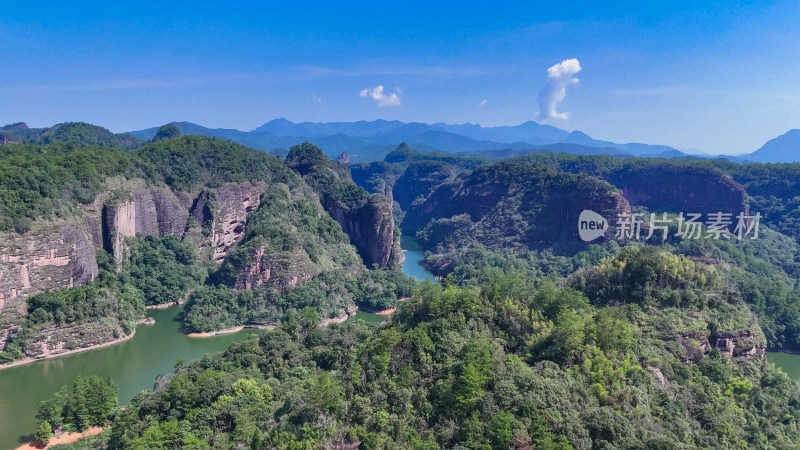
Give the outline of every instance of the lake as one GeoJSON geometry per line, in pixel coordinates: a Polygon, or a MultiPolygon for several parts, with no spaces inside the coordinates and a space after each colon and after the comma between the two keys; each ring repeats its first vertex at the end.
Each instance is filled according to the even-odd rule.
{"type": "MultiPolygon", "coordinates": [[[[148,310],[147,315],[156,321],[153,326],[139,325],[133,339],[108,347],[66,356],[38,361],[0,371],[0,449],[13,449],[31,440],[37,424],[34,416],[40,401],[50,398],[64,385],[71,385],[77,375],[111,376],[120,388],[119,396],[121,404],[127,404],[139,391],[152,389],[156,376],[170,373],[178,359],[191,360],[199,358],[208,353],[226,349],[229,345],[259,331],[252,329],[246,329],[238,333],[204,338],[187,338],[181,330],[182,306],[174,306],[163,310],[148,310]]],[[[424,255],[413,238],[403,237],[402,244],[406,258],[404,272],[421,280],[435,278],[421,265],[424,255]]],[[[362,319],[373,324],[385,320],[386,316],[358,311],[355,317],[349,320],[362,319]]]]}
{"type": "Polygon", "coordinates": [[[70,385],[78,374],[88,375],[111,376],[120,388],[119,396],[121,404],[127,404],[139,391],[152,389],[156,376],[170,372],[178,359],[190,360],[199,358],[208,353],[226,349],[231,344],[259,331],[250,329],[234,334],[203,338],[188,338],[182,333],[180,320],[183,309],[180,305],[160,310],[148,310],[147,315],[155,319],[155,325],[138,325],[133,339],[112,346],[57,358],[46,359],[0,371],[0,449],[12,449],[29,440],[37,424],[34,416],[40,401],[49,398],[65,384],[70,385]]]}
{"type": "Polygon", "coordinates": [[[785,372],[790,377],[796,380],[800,381],[800,355],[791,354],[779,352],[767,352],[767,361],[774,364],[785,372]]]}

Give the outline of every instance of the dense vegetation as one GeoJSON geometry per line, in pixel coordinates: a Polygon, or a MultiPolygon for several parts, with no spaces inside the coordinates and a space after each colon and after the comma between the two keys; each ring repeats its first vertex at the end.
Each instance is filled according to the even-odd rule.
{"type": "Polygon", "coordinates": [[[9,338],[4,351],[0,352],[0,363],[5,363],[28,356],[37,356],[43,353],[42,347],[49,339],[53,342],[63,341],[66,351],[89,345],[102,343],[130,334],[134,329],[136,321],[144,315],[145,307],[142,292],[133,287],[126,286],[118,290],[105,286],[102,282],[96,281],[84,286],[38,294],[28,299],[28,316],[19,319],[18,328],[9,338]]]}
{"type": "Polygon", "coordinates": [[[37,431],[37,439],[43,444],[47,444],[45,437],[49,437],[47,431],[53,432],[68,431],[72,432],[83,431],[92,426],[106,426],[109,422],[118,412],[117,385],[109,378],[102,378],[95,376],[88,377],[78,376],[71,388],[64,387],[52,398],[42,402],[39,407],[36,417],[41,423],[39,429],[43,431],[41,437],[37,431]]]}
{"type": "Polygon", "coordinates": [[[327,208],[331,205],[335,205],[347,211],[357,211],[369,202],[380,201],[378,197],[372,196],[365,190],[351,181],[347,167],[328,158],[318,147],[306,142],[291,148],[286,158],[287,166],[298,172],[313,190],[319,194],[321,203],[327,208]]]}
{"type": "MultiPolygon", "coordinates": [[[[446,155],[425,157],[402,146],[383,162],[354,168],[354,177],[374,192],[391,193],[408,212],[406,225],[429,251],[425,262],[442,280],[439,285],[417,283],[396,270],[365,268],[340,225],[322,207],[356,210],[379,198],[352,183],[346,170],[309,143],[292,148],[284,165],[279,159],[222,141],[186,136],[156,141],[132,152],[59,144],[43,147],[21,144],[0,147],[0,171],[14,176],[0,188],[10,195],[0,211],[17,211],[5,230],[16,228],[19,221],[66,216],[101,194],[106,177],[137,177],[181,191],[210,190],[226,181],[268,181],[257,208],[248,215],[246,232],[219,267],[199,267],[193,246],[174,237],[126,239],[123,261],[118,267],[104,251],[97,256],[102,276],[86,286],[29,297],[27,319],[0,355],[3,362],[36,352],[38,336],[103,324],[114,337],[129,333],[146,305],[186,298],[185,330],[196,333],[247,324],[280,326],[189,364],[181,363],[123,410],[118,408],[111,380],[81,378],[40,407],[38,436],[44,440],[55,431],[110,424],[112,429],[76,447],[107,448],[507,448],[787,448],[800,443],[800,387],[763,360],[766,347],[800,349],[800,252],[794,220],[796,197],[793,166],[737,166],[715,161],[673,161],[536,154],[497,164],[446,155]],[[614,177],[645,181],[657,174],[709,181],[736,204],[773,208],[758,240],[669,239],[656,247],[636,243],[565,246],[560,244],[574,229],[574,213],[586,207],[603,212],[613,207],[614,177]],[[376,310],[395,306],[399,297],[410,297],[384,325],[371,326],[359,321],[320,328],[355,304],[376,310]],[[81,165],[77,155],[101,158],[99,165],[81,165]],[[24,167],[42,176],[25,178],[24,167]],[[30,197],[25,186],[41,186],[30,197]]],[[[684,205],[667,196],[633,208],[674,211],[684,205]]],[[[699,205],[717,196],[709,191],[695,197],[699,205]]]]}
{"type": "Polygon", "coordinates": [[[130,154],[117,150],[94,147],[81,147],[72,143],[60,143],[43,147],[30,144],[14,144],[0,146],[0,231],[14,230],[18,232],[28,231],[35,220],[48,220],[74,214],[78,204],[91,203],[104,189],[103,181],[107,177],[130,174],[132,170],[132,159],[130,154]]]}
{"type": "Polygon", "coordinates": [[[524,273],[512,270],[493,275],[480,288],[458,287],[446,279],[442,286],[425,285],[403,304],[387,326],[372,328],[362,323],[320,329],[305,315],[291,325],[233,345],[225,352],[179,367],[151,393],[142,394],[116,416],[110,431],[91,445],[103,448],[223,448],[243,446],[254,448],[319,448],[353,443],[365,448],[498,448],[520,447],[563,448],[784,448],[800,440],[800,390],[795,382],[773,368],[764,366],[759,356],[726,358],[719,350],[696,351],[703,343],[734,332],[748,332],[756,349],[764,339],[741,300],[721,283],[713,268],[654,248],[629,247],[574,275],[567,288],[545,281],[538,286],[524,273]],[[620,290],[606,290],[611,280],[624,283],[620,290]]]}
{"type": "Polygon", "coordinates": [[[181,135],[180,129],[174,124],[170,123],[162,126],[158,130],[152,140],[154,142],[166,139],[171,139],[177,137],[181,135]]]}
{"type": "Polygon", "coordinates": [[[0,128],[0,135],[10,142],[22,142],[45,145],[57,142],[70,142],[84,146],[96,146],[120,148],[127,149],[139,146],[142,142],[137,138],[129,134],[115,134],[102,127],[82,122],[66,122],[47,128],[29,128],[23,123],[12,124],[0,128]]]}
{"type": "Polygon", "coordinates": [[[397,258],[399,251],[399,234],[392,216],[392,204],[388,196],[377,193],[370,194],[363,188],[354,183],[346,166],[330,159],[317,147],[307,142],[291,148],[286,159],[286,164],[302,176],[306,183],[317,193],[324,208],[341,226],[367,265],[389,266],[399,270],[400,266],[397,258]],[[388,243],[389,252],[382,244],[388,243]]]}
{"type": "Polygon", "coordinates": [[[271,184],[262,195],[259,208],[250,214],[248,229],[243,237],[211,279],[216,286],[198,290],[191,295],[186,306],[186,325],[188,331],[207,331],[246,324],[275,324],[292,317],[305,308],[312,308],[322,319],[339,317],[353,304],[380,310],[393,307],[398,298],[409,295],[414,282],[401,272],[384,269],[367,271],[350,244],[349,239],[340,226],[312,200],[309,189],[296,178],[289,184],[271,184]],[[245,289],[237,292],[230,288],[245,289]]]}
{"type": "Polygon", "coordinates": [[[191,244],[180,241],[177,237],[168,235],[162,238],[157,238],[150,236],[143,239],[139,238],[126,238],[125,246],[126,256],[123,261],[122,270],[118,277],[118,286],[132,286],[141,291],[147,305],[156,305],[177,302],[189,291],[204,282],[207,276],[207,270],[197,264],[194,249],[191,244]]]}
{"type": "Polygon", "coordinates": [[[75,214],[79,205],[90,203],[109,188],[103,183],[108,177],[123,176],[129,178],[140,177],[151,183],[167,185],[177,191],[188,191],[204,187],[216,187],[223,183],[259,180],[284,180],[291,172],[279,158],[228,141],[196,136],[185,136],[149,144],[131,152],[114,149],[79,145],[73,142],[46,145],[16,144],[0,146],[0,231],[14,230],[20,233],[29,230],[35,220],[50,220],[75,214]]]}

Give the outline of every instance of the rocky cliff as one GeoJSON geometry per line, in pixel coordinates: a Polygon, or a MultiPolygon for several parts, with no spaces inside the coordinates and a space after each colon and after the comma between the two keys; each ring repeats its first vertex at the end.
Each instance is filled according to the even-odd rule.
{"type": "Polygon", "coordinates": [[[351,243],[357,248],[365,264],[370,268],[374,263],[381,267],[390,266],[401,269],[404,257],[399,249],[399,234],[395,232],[395,227],[391,199],[382,194],[371,194],[354,183],[346,167],[329,159],[320,149],[310,144],[306,143],[292,148],[286,160],[287,165],[299,173],[319,196],[321,202],[330,215],[335,219],[350,238],[351,243]]]}
{"type": "Polygon", "coordinates": [[[460,171],[451,165],[441,161],[420,161],[412,163],[394,183],[392,190],[393,198],[400,206],[403,210],[407,210],[415,200],[419,199],[421,201],[428,197],[433,191],[441,185],[454,179],[460,171]]]}
{"type": "Polygon", "coordinates": [[[85,284],[99,275],[94,251],[104,248],[112,253],[118,265],[123,257],[125,237],[172,235],[192,239],[207,259],[221,262],[229,248],[242,236],[247,226],[247,214],[258,206],[261,193],[266,189],[266,182],[226,183],[215,189],[203,191],[199,194],[175,193],[166,187],[148,186],[142,179],[124,180],[108,180],[108,192],[90,204],[81,206],[81,216],[51,223],[43,222],[33,230],[23,234],[13,233],[0,233],[0,312],[6,305],[24,314],[24,299],[36,293],[85,284]],[[201,218],[195,227],[186,227],[190,213],[201,218]],[[203,221],[209,224],[209,233],[204,237],[201,228],[203,221]]]}
{"type": "Polygon", "coordinates": [[[95,258],[95,247],[86,223],[78,219],[64,221],[48,224],[24,234],[8,233],[0,233],[0,311],[7,307],[16,311],[24,311],[24,299],[33,294],[60,288],[84,284],[94,279],[98,274],[98,268],[95,258]]]}
{"type": "Polygon", "coordinates": [[[653,211],[660,211],[708,214],[718,212],[731,213],[735,216],[741,212],[747,213],[749,206],[747,193],[744,187],[718,169],[709,167],[687,166],[675,164],[653,164],[626,167],[608,174],[603,178],[621,190],[624,196],[634,205],[642,205],[653,211]]]}
{"type": "Polygon", "coordinates": [[[142,180],[135,180],[127,184],[123,190],[126,200],[119,202],[108,200],[103,212],[102,233],[106,247],[114,256],[118,265],[123,257],[124,237],[132,237],[138,234],[145,236],[164,236],[169,235],[182,236],[184,231],[189,213],[183,205],[180,199],[170,190],[164,187],[153,187],[145,185],[142,180]]]}
{"type": "Polygon", "coordinates": [[[412,204],[402,224],[404,232],[411,233],[421,229],[420,244],[427,249],[433,249],[440,245],[465,245],[472,241],[479,242],[489,248],[524,246],[531,249],[549,247],[558,242],[580,243],[577,224],[580,212],[588,208],[612,219],[620,212],[629,210],[630,206],[623,196],[607,183],[588,176],[568,174],[539,164],[523,163],[499,163],[479,168],[470,173],[464,173],[451,182],[441,185],[423,202],[412,204]]]}
{"type": "Polygon", "coordinates": [[[365,204],[356,210],[349,210],[340,203],[333,201],[326,202],[324,206],[328,212],[339,224],[359,251],[367,267],[376,264],[381,267],[389,266],[391,262],[395,263],[399,262],[399,267],[402,268],[402,251],[398,254],[393,247],[396,240],[394,219],[391,204],[388,198],[374,193],[365,204]]]}

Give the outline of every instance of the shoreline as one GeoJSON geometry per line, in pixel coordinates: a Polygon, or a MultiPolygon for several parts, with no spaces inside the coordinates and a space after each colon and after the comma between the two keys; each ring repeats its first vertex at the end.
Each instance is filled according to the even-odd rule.
{"type": "Polygon", "coordinates": [[[146,309],[150,310],[154,309],[156,310],[167,309],[171,307],[176,306],[182,305],[186,302],[183,300],[179,300],[175,302],[165,303],[154,305],[148,305],[147,304],[146,309]]]}
{"type": "Polygon", "coordinates": [[[51,438],[47,445],[43,447],[35,445],[36,441],[32,441],[26,444],[19,446],[14,450],[30,450],[34,449],[39,450],[45,449],[60,444],[71,444],[83,438],[93,436],[101,433],[108,428],[93,426],[82,432],[67,432],[51,438]]]}
{"type": "MultiPolygon", "coordinates": [[[[245,324],[240,326],[205,332],[196,332],[184,334],[190,338],[204,338],[237,333],[247,328],[266,330],[273,330],[279,327],[281,324],[271,324],[267,325],[263,324],[245,324]]],[[[344,323],[350,318],[354,316],[359,307],[356,307],[351,315],[348,311],[346,311],[338,317],[323,319],[318,325],[318,327],[326,327],[330,325],[344,323]]],[[[391,314],[394,310],[393,308],[390,312],[386,312],[385,315],[391,314]]]]}
{"type": "Polygon", "coordinates": [[[185,334],[186,337],[193,338],[204,338],[222,335],[233,334],[241,331],[246,328],[268,330],[276,329],[277,325],[267,325],[247,324],[240,326],[218,330],[206,332],[196,332],[185,334]]]}
{"type": "Polygon", "coordinates": [[[58,358],[64,356],[81,353],[115,345],[126,341],[133,338],[136,333],[135,327],[130,334],[104,343],[94,345],[70,350],[56,354],[39,357],[28,357],[8,363],[0,365],[0,370],[2,370],[35,362],[50,359],[58,358]]]}
{"type": "MultiPolygon", "coordinates": [[[[397,307],[394,307],[382,310],[374,310],[370,308],[364,307],[358,307],[357,309],[367,313],[385,316],[391,315],[393,313],[397,310],[397,307]]],[[[400,302],[406,301],[410,299],[410,297],[404,297],[397,299],[398,304],[400,302]]]]}
{"type": "Polygon", "coordinates": [[[767,348],[765,352],[774,353],[781,353],[795,355],[800,355],[800,350],[784,349],[771,349],[767,348]]]}
{"type": "MultiPolygon", "coordinates": [[[[56,354],[35,358],[28,357],[8,363],[0,365],[0,370],[2,370],[43,360],[56,358],[94,350],[118,344],[133,338],[137,332],[135,328],[129,335],[107,342],[91,346],[79,348],[56,354]]],[[[270,325],[246,324],[240,326],[206,332],[184,333],[185,336],[191,338],[204,338],[237,333],[246,328],[268,330],[273,330],[280,325],[270,325]]],[[[324,319],[319,326],[323,327],[335,324],[339,324],[343,323],[356,314],[349,314],[346,312],[342,315],[332,319],[324,319]]],[[[356,310],[360,310],[372,314],[384,316],[390,315],[396,311],[396,307],[378,311],[362,307],[356,307],[356,310]]],[[[150,305],[145,308],[149,309],[166,309],[170,307],[183,304],[181,301],[156,305],[150,305]]],[[[137,325],[151,325],[155,322],[149,317],[145,317],[137,321],[137,325]]],[[[408,300],[408,298],[400,298],[398,302],[408,300]]]]}
{"type": "Polygon", "coordinates": [[[369,308],[363,307],[359,307],[359,310],[368,313],[377,315],[386,316],[390,315],[395,312],[397,308],[395,307],[383,310],[373,310],[369,308]]]}

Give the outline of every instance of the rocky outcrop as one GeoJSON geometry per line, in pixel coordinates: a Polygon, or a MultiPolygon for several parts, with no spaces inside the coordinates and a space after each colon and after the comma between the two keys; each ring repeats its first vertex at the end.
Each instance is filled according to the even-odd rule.
{"type": "Polygon", "coordinates": [[[530,249],[549,248],[557,243],[577,248],[583,244],[578,235],[578,217],[583,210],[592,210],[606,217],[613,226],[619,212],[630,211],[630,205],[620,193],[607,183],[589,176],[568,174],[539,164],[525,163],[499,163],[479,168],[470,173],[463,173],[454,180],[439,187],[422,202],[414,202],[402,222],[403,231],[411,235],[422,228],[421,246],[432,251],[440,244],[462,246],[478,241],[489,249],[518,247],[522,246],[530,249]]]}
{"type": "MultiPolygon", "coordinates": [[[[215,201],[210,204],[207,199],[196,205],[211,215],[211,226],[210,245],[213,250],[213,261],[221,262],[232,245],[241,238],[247,226],[247,215],[252,211],[258,208],[260,201],[260,196],[266,188],[266,183],[255,182],[239,184],[228,183],[215,190],[215,201]]],[[[198,215],[197,208],[192,213],[197,219],[198,215]]],[[[209,218],[203,216],[206,221],[209,218]]]]}
{"type": "Polygon", "coordinates": [[[747,213],[749,208],[748,197],[744,187],[718,169],[709,167],[689,166],[665,163],[628,167],[611,173],[604,177],[610,183],[619,188],[631,204],[644,206],[651,210],[660,211],[708,214],[718,212],[731,213],[734,217],[740,213],[747,213]]]}
{"type": "Polygon", "coordinates": [[[353,182],[350,171],[343,164],[332,161],[317,147],[308,143],[292,147],[286,161],[287,165],[301,175],[308,184],[318,194],[325,209],[341,226],[359,252],[368,268],[375,264],[381,267],[402,267],[402,252],[395,252],[395,241],[400,239],[396,236],[391,199],[382,194],[370,194],[363,188],[353,182]]]}
{"type": "Polygon", "coordinates": [[[436,188],[443,184],[452,180],[457,175],[457,171],[453,166],[441,161],[419,161],[411,164],[395,182],[392,188],[393,198],[400,206],[403,210],[407,210],[415,200],[419,198],[423,200],[429,196],[436,188]]]}
{"type": "Polygon", "coordinates": [[[164,236],[169,235],[182,236],[186,225],[188,213],[181,201],[176,195],[166,188],[149,187],[140,185],[133,188],[131,194],[131,199],[114,204],[107,205],[103,214],[103,235],[105,239],[106,248],[112,252],[118,265],[121,263],[124,247],[124,238],[139,235],[145,236],[164,236]]]}
{"type": "Polygon", "coordinates": [[[9,233],[0,233],[0,308],[14,304],[33,294],[60,288],[85,284],[99,275],[92,238],[85,225],[78,218],[66,222],[56,223],[23,234],[9,233]]]}
{"type": "Polygon", "coordinates": [[[766,355],[766,342],[763,336],[747,332],[737,332],[735,333],[723,333],[714,337],[714,343],[713,348],[720,350],[721,353],[730,359],[740,357],[749,360],[765,361],[766,355]]]}
{"type": "Polygon", "coordinates": [[[262,285],[269,285],[284,293],[289,288],[305,282],[309,280],[319,273],[320,269],[318,265],[312,263],[300,254],[276,256],[272,254],[267,246],[262,246],[249,251],[247,261],[251,262],[243,266],[234,283],[234,288],[238,290],[253,289],[262,285]]]}
{"type": "Polygon", "coordinates": [[[20,312],[24,314],[24,298],[37,293],[86,284],[99,275],[94,251],[104,247],[113,254],[118,265],[122,262],[125,237],[173,235],[184,238],[190,205],[194,216],[200,215],[199,223],[208,218],[212,232],[206,237],[198,232],[197,246],[212,249],[210,258],[220,262],[230,247],[242,236],[247,225],[247,214],[258,206],[260,195],[266,187],[266,183],[227,183],[212,191],[205,191],[192,198],[183,193],[180,197],[167,188],[148,186],[143,180],[109,180],[109,192],[91,204],[81,206],[81,217],[48,224],[24,234],[0,233],[0,309],[12,303],[19,304],[20,312]]]}
{"type": "Polygon", "coordinates": [[[685,351],[685,363],[699,363],[707,353],[714,349],[718,350],[729,359],[742,358],[763,363],[766,359],[766,340],[759,327],[756,324],[754,330],[739,330],[716,334],[709,337],[702,335],[682,336],[678,338],[677,342],[682,345],[685,351]]]}
{"type": "Polygon", "coordinates": [[[325,207],[328,212],[339,224],[359,251],[365,263],[369,267],[374,264],[383,267],[390,266],[390,261],[404,258],[401,250],[398,255],[394,247],[395,239],[395,227],[391,204],[385,197],[374,193],[369,202],[356,210],[347,210],[336,202],[326,202],[325,207]]]}

